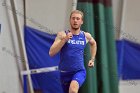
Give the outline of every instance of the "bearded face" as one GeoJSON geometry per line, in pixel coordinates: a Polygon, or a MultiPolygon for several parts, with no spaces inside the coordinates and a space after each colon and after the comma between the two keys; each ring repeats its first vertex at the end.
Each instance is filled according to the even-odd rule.
{"type": "Polygon", "coordinates": [[[72,29],[76,30],[80,29],[81,25],[83,24],[82,15],[77,13],[73,13],[71,16],[70,20],[70,24],[72,29]]]}

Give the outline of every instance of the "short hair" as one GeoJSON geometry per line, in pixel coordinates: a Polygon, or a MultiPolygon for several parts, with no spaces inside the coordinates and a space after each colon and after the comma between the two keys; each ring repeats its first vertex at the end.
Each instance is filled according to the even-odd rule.
{"type": "Polygon", "coordinates": [[[77,14],[81,14],[83,20],[84,15],[82,11],[78,10],[73,10],[70,15],[70,19],[71,18],[72,14],[77,13],[77,14]]]}

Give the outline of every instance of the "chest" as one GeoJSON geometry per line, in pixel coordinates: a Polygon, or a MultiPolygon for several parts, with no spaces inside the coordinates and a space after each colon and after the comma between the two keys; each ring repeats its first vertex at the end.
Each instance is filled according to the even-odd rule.
{"type": "Polygon", "coordinates": [[[86,44],[86,41],[84,36],[74,35],[72,38],[67,41],[66,46],[66,47],[71,48],[84,49],[86,44]]]}

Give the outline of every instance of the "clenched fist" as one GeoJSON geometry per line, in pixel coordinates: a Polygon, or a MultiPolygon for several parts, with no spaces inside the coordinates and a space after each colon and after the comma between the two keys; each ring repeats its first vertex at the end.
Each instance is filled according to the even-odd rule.
{"type": "Polygon", "coordinates": [[[94,62],[91,60],[89,60],[88,67],[90,67],[90,68],[94,66],[94,62]]]}
{"type": "Polygon", "coordinates": [[[67,41],[73,37],[73,34],[70,32],[68,32],[64,38],[66,41],[67,41]]]}

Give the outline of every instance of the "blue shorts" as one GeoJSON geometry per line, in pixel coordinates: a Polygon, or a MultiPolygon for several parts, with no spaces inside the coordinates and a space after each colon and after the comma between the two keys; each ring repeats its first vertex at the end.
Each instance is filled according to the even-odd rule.
{"type": "Polygon", "coordinates": [[[60,75],[61,83],[64,93],[68,93],[71,81],[74,80],[76,80],[78,82],[79,86],[80,87],[81,87],[85,80],[86,76],[86,71],[84,70],[79,70],[81,71],[71,72],[60,72],[60,75]]]}

